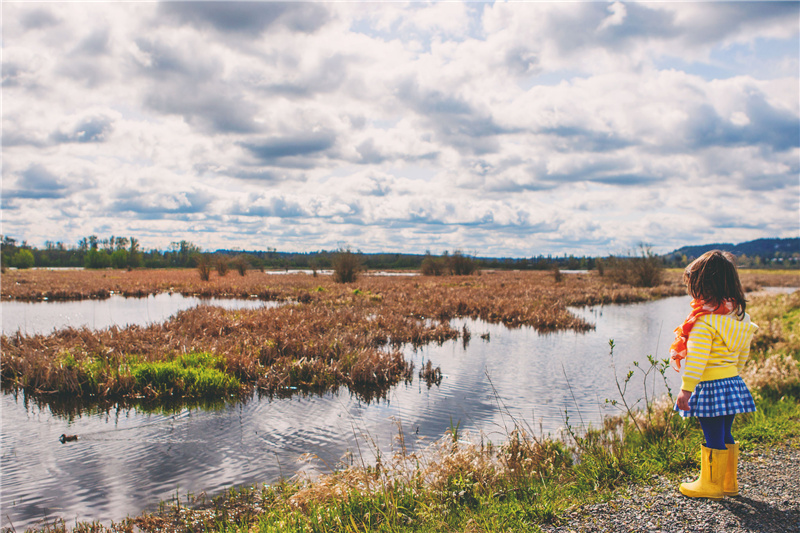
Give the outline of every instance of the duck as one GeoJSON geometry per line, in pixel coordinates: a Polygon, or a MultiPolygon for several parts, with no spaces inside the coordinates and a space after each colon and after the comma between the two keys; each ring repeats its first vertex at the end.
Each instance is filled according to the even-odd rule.
{"type": "Polygon", "coordinates": [[[75,441],[79,440],[77,435],[69,435],[63,434],[59,437],[59,441],[63,444],[67,442],[75,441]]]}

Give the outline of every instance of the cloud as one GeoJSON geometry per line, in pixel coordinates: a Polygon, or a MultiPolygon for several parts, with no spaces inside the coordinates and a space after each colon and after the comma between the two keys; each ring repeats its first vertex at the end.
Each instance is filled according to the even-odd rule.
{"type": "Polygon", "coordinates": [[[136,50],[139,55],[137,71],[152,81],[152,85],[147,89],[143,101],[146,106],[157,112],[182,116],[187,123],[207,133],[254,133],[261,128],[253,120],[257,112],[257,105],[244,93],[244,87],[224,78],[224,59],[214,56],[206,56],[197,60],[193,51],[194,47],[202,45],[199,41],[172,43],[156,39],[139,38],[136,42],[136,50]]]}
{"type": "Polygon", "coordinates": [[[62,198],[67,195],[67,187],[58,176],[54,174],[42,165],[38,164],[34,164],[18,174],[17,179],[17,188],[13,189],[5,189],[2,194],[9,198],[19,198],[39,200],[40,199],[53,199],[62,198]]]}
{"type": "Polygon", "coordinates": [[[264,217],[291,218],[304,217],[309,215],[308,211],[295,200],[288,200],[282,196],[274,197],[269,197],[258,195],[253,195],[242,205],[236,205],[230,213],[253,217],[264,217]]]}
{"type": "Polygon", "coordinates": [[[52,13],[44,9],[35,9],[24,13],[20,21],[23,27],[28,30],[36,30],[51,27],[56,25],[60,22],[52,13]]]}
{"type": "Polygon", "coordinates": [[[25,71],[24,67],[22,65],[12,62],[3,62],[2,69],[2,85],[5,87],[16,86],[20,77],[25,71]]]}
{"type": "Polygon", "coordinates": [[[69,242],[96,231],[130,234],[138,230],[151,247],[185,237],[207,247],[258,248],[266,239],[278,248],[320,249],[345,241],[365,250],[479,249],[504,256],[543,253],[606,253],[656,239],[666,247],[709,238],[734,241],[742,237],[785,236],[795,230],[800,169],[799,6],[795,3],[470,3],[347,4],[236,2],[93,3],[17,3],[3,5],[3,205],[15,213],[4,222],[4,232],[35,242],[58,239],[69,242]],[[708,208],[725,220],[742,219],[736,227],[697,214],[693,199],[709,197],[708,208]]]}
{"type": "Polygon", "coordinates": [[[168,114],[173,114],[182,116],[186,122],[202,131],[213,134],[220,133],[251,133],[259,131],[260,127],[253,121],[253,115],[256,109],[255,105],[248,101],[224,84],[211,83],[207,86],[200,86],[190,93],[182,93],[176,89],[171,89],[163,92],[159,91],[152,92],[145,100],[145,104],[152,110],[168,114]]]}
{"type": "Polygon", "coordinates": [[[800,118],[777,110],[768,103],[762,94],[751,94],[746,97],[745,111],[733,116],[734,120],[724,120],[709,103],[693,110],[686,126],[685,142],[692,146],[704,147],[720,145],[726,146],[761,145],[776,151],[784,151],[800,147],[800,118]]]}
{"type": "Polygon", "coordinates": [[[492,153],[498,150],[497,136],[516,131],[497,124],[488,110],[480,110],[462,98],[439,90],[422,88],[415,81],[407,80],[398,86],[397,97],[416,112],[424,123],[435,132],[440,141],[455,148],[461,152],[474,155],[492,153]]]}
{"type": "Polygon", "coordinates": [[[266,138],[251,142],[244,142],[240,144],[261,164],[280,167],[284,166],[292,168],[307,168],[313,165],[307,158],[319,156],[334,146],[336,140],[333,134],[329,132],[323,133],[311,133],[307,135],[296,135],[266,138]]]}
{"type": "Polygon", "coordinates": [[[189,24],[200,29],[211,28],[221,33],[230,34],[245,34],[249,36],[257,36],[276,26],[283,27],[291,31],[310,33],[315,31],[328,21],[330,15],[324,5],[314,3],[223,1],[203,1],[201,2],[163,2],[159,4],[159,14],[169,21],[173,20],[183,24],[189,24]]]}
{"type": "Polygon", "coordinates": [[[78,44],[72,53],[74,55],[95,57],[109,53],[110,49],[109,44],[110,37],[109,28],[105,27],[101,27],[94,30],[78,44]]]}
{"type": "Polygon", "coordinates": [[[608,152],[628,147],[636,143],[631,140],[622,138],[617,131],[593,131],[583,127],[561,125],[561,126],[540,129],[539,133],[556,137],[560,139],[568,140],[568,145],[564,148],[571,150],[578,148],[584,151],[595,152],[608,152]]]}
{"type": "Polygon", "coordinates": [[[276,183],[284,181],[291,181],[297,183],[307,181],[304,176],[295,172],[287,172],[285,168],[280,171],[261,169],[254,170],[238,167],[233,169],[225,169],[217,173],[245,180],[250,180],[263,183],[276,183]]]}
{"type": "Polygon", "coordinates": [[[100,116],[86,119],[67,132],[58,131],[51,134],[51,139],[57,143],[68,143],[72,142],[87,143],[104,142],[113,130],[113,123],[111,119],[107,117],[100,116]]]}
{"type": "Polygon", "coordinates": [[[207,210],[213,201],[213,197],[206,192],[194,190],[185,192],[159,192],[153,191],[134,195],[122,193],[109,204],[109,211],[113,213],[131,213],[148,218],[160,218],[170,215],[181,215],[201,213],[207,210]]]}

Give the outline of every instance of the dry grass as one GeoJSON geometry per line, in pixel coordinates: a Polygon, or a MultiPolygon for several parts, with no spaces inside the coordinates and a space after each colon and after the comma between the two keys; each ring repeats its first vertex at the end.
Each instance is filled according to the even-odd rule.
{"type": "Polygon", "coordinates": [[[96,331],[67,329],[48,335],[2,337],[2,377],[5,384],[40,393],[86,393],[85,381],[97,381],[96,396],[110,398],[131,395],[130,380],[124,369],[130,356],[139,361],[168,361],[187,353],[204,352],[223,357],[226,372],[236,377],[248,390],[254,387],[271,394],[284,394],[295,390],[320,391],[344,385],[369,397],[413,375],[413,365],[404,358],[398,348],[405,343],[416,346],[457,338],[464,333],[450,326],[450,318],[467,317],[514,327],[530,326],[540,331],[589,329],[593,326],[569,313],[566,306],[632,302],[685,293],[676,273],[668,273],[664,284],[646,289],[616,284],[594,274],[565,275],[557,285],[549,272],[491,272],[469,277],[407,277],[363,276],[353,285],[336,284],[329,276],[251,274],[247,276],[213,276],[205,283],[195,270],[83,271],[39,271],[13,271],[3,276],[3,297],[30,299],[104,297],[111,293],[139,296],[165,291],[210,297],[252,297],[296,303],[278,308],[238,311],[202,307],[181,312],[163,324],[96,331]],[[64,365],[67,354],[76,364],[64,365]]]}
{"type": "MultiPolygon", "coordinates": [[[[203,282],[195,269],[148,269],[127,271],[113,270],[8,270],[3,274],[0,295],[1,300],[71,300],[107,298],[111,294],[139,297],[166,292],[173,292],[200,297],[239,298],[253,297],[265,300],[281,300],[292,299],[318,286],[329,288],[336,287],[330,276],[315,277],[302,274],[276,275],[257,273],[243,277],[220,276],[213,271],[208,282],[203,282]]],[[[473,287],[497,288],[507,282],[525,288],[532,285],[538,290],[553,284],[542,272],[492,272],[468,278],[456,277],[433,280],[426,278],[396,278],[363,276],[357,284],[363,291],[375,286],[395,285],[399,290],[406,290],[405,284],[444,287],[472,283],[473,287]]],[[[588,303],[608,303],[627,300],[627,294],[641,292],[622,284],[614,284],[591,273],[577,276],[566,276],[569,287],[564,288],[566,292],[586,289],[589,284],[593,296],[588,303]],[[596,282],[586,284],[587,279],[596,282]]],[[[740,270],[742,281],[747,290],[752,291],[764,286],[800,286],[800,270],[740,270]]],[[[681,270],[665,271],[664,285],[654,288],[657,295],[659,287],[670,287],[668,294],[684,293],[680,281],[681,270]]]]}
{"type": "Polygon", "coordinates": [[[312,482],[301,484],[302,488],[287,500],[290,505],[306,511],[313,505],[331,503],[355,492],[366,498],[402,487],[439,493],[445,499],[455,496],[464,498],[464,494],[450,494],[454,480],[461,480],[466,485],[474,491],[494,490],[517,482],[521,478],[558,477],[571,462],[570,454],[560,443],[536,438],[520,429],[514,429],[504,444],[496,446],[486,442],[485,436],[475,439],[467,432],[459,436],[448,434],[419,451],[408,451],[401,431],[396,439],[396,449],[391,455],[367,466],[358,463],[335,472],[314,477],[312,482]]]}
{"type": "Polygon", "coordinates": [[[739,269],[741,280],[746,291],[755,291],[762,287],[766,287],[770,286],[777,287],[800,287],[800,270],[778,270],[756,269],[739,269]]]}
{"type": "Polygon", "coordinates": [[[743,371],[743,377],[749,385],[763,394],[780,397],[790,393],[800,393],[800,290],[788,295],[763,295],[754,297],[747,308],[759,327],[752,344],[753,358],[743,371]]]}
{"type": "Polygon", "coordinates": [[[412,376],[413,365],[404,359],[398,348],[403,344],[420,345],[457,338],[460,332],[450,326],[449,319],[461,315],[514,326],[529,325],[541,330],[584,329],[592,327],[566,311],[569,304],[643,300],[659,292],[612,285],[592,276],[571,276],[555,287],[546,273],[501,273],[465,278],[362,277],[356,288],[335,283],[328,277],[289,275],[214,276],[206,283],[192,269],[124,272],[54,271],[15,272],[2,286],[14,288],[16,297],[65,295],[102,296],[109,292],[138,295],[167,290],[206,296],[257,296],[264,299],[292,300],[302,303],[270,309],[231,311],[206,306],[182,312],[163,324],[96,331],[67,329],[48,335],[2,337],[2,376],[5,383],[38,393],[90,394],[107,399],[130,396],[133,392],[125,366],[132,356],[138,361],[168,361],[187,353],[204,352],[223,356],[226,370],[248,388],[256,387],[268,393],[284,394],[295,390],[324,390],[344,384],[368,397],[412,376]]]}

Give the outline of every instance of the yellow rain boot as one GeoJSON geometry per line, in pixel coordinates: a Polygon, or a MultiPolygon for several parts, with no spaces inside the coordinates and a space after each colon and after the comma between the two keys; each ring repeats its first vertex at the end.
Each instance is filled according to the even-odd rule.
{"type": "Polygon", "coordinates": [[[739,452],[739,443],[737,442],[733,444],[726,444],[727,450],[729,451],[727,469],[723,481],[723,491],[725,496],[735,496],[739,495],[739,488],[737,476],[739,452]]]}
{"type": "Polygon", "coordinates": [[[713,500],[720,500],[724,497],[723,486],[723,482],[728,464],[729,450],[722,450],[712,449],[701,445],[701,470],[700,477],[693,482],[680,484],[680,492],[686,496],[694,498],[707,498],[713,500]]]}

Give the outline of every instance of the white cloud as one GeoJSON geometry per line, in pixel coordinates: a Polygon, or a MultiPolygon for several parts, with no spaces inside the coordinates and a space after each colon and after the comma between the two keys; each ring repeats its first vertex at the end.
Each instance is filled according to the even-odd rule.
{"type": "Polygon", "coordinates": [[[624,4],[618,1],[616,1],[607,8],[610,13],[611,14],[602,21],[598,29],[601,31],[610,27],[622,25],[627,14],[627,11],[624,4]]]}
{"type": "Polygon", "coordinates": [[[91,233],[139,234],[147,247],[183,238],[207,247],[315,249],[336,247],[342,240],[366,251],[480,250],[503,256],[537,253],[608,253],[650,241],[661,250],[713,240],[796,235],[800,139],[797,3],[556,3],[308,4],[304,6],[164,4],[3,4],[3,232],[38,244],[50,239],[71,242],[91,233]],[[694,200],[707,196],[719,218],[698,215],[694,200]]]}

